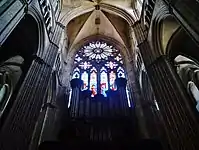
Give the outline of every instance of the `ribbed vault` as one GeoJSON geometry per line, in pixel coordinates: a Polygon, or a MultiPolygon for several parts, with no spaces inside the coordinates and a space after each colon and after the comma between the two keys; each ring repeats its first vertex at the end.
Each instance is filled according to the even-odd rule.
{"type": "Polygon", "coordinates": [[[130,33],[130,27],[135,21],[133,10],[134,10],[132,6],[133,2],[130,0],[113,0],[115,1],[109,0],[94,1],[86,0],[73,0],[75,1],[67,0],[63,0],[63,8],[62,13],[60,17],[61,22],[66,26],[66,33],[68,40],[68,46],[69,51],[73,49],[74,45],[83,39],[90,36],[96,35],[100,35],[108,37],[114,39],[124,46],[128,49],[131,45],[129,41],[130,33]],[[95,9],[96,5],[99,5],[99,10],[95,9]]]}
{"type": "Polygon", "coordinates": [[[67,50],[66,48],[67,53],[63,52],[66,65],[65,69],[66,75],[65,81],[69,81],[69,74],[71,71],[73,65],[74,55],[78,49],[78,47],[83,45],[87,40],[91,40],[94,38],[101,38],[105,40],[109,39],[112,44],[112,41],[121,47],[120,50],[124,57],[124,61],[128,73],[130,64],[130,60],[132,60],[134,48],[132,40],[132,34],[131,36],[133,30],[131,28],[135,21],[136,21],[134,11],[133,5],[133,0],[103,0],[99,3],[95,2],[90,2],[90,0],[64,0],[62,4],[62,9],[60,17],[60,21],[66,28],[65,33],[67,41],[67,50]]]}

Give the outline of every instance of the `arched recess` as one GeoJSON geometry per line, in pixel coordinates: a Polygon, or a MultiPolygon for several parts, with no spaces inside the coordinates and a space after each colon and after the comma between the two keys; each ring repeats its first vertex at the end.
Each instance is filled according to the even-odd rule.
{"type": "Polygon", "coordinates": [[[167,16],[165,19],[164,18],[161,22],[160,27],[160,34],[158,35],[160,40],[160,45],[161,43],[160,47],[163,51],[163,54],[166,54],[168,44],[170,40],[174,34],[178,29],[180,26],[178,22],[176,20],[172,15],[167,16]]]}
{"type": "Polygon", "coordinates": [[[85,10],[83,11],[78,12],[79,9],[75,9],[68,14],[68,16],[64,16],[61,21],[63,21],[63,23],[66,27],[66,33],[68,40],[68,44],[69,48],[76,44],[78,41],[88,36],[94,35],[96,34],[100,34],[114,38],[122,43],[127,47],[131,47],[131,44],[129,38],[132,30],[130,30],[131,26],[130,28],[131,23],[135,23],[133,17],[128,14],[128,13],[123,10],[125,12],[122,12],[119,8],[115,10],[112,8],[116,8],[113,6],[105,5],[103,4],[100,8],[100,10],[98,11],[92,9],[90,10],[85,8],[85,10]],[[95,23],[95,16],[99,16],[101,21],[102,22],[97,25],[95,23]],[[71,17],[71,14],[75,14],[75,12],[78,14],[71,17]],[[86,33],[84,32],[87,31],[86,33]]]}
{"type": "Polygon", "coordinates": [[[161,55],[165,55],[166,53],[166,49],[168,42],[169,41],[171,37],[178,28],[180,25],[176,18],[171,14],[169,9],[167,5],[162,1],[158,1],[155,3],[157,3],[155,7],[154,15],[152,19],[151,27],[150,27],[148,39],[150,42],[151,47],[153,51],[154,56],[158,57],[161,55]]]}
{"type": "Polygon", "coordinates": [[[26,14],[8,37],[0,48],[0,54],[1,52],[0,59],[0,88],[1,92],[0,105],[0,119],[2,119],[3,120],[6,115],[11,107],[14,99],[15,99],[20,88],[32,62],[33,58],[33,56],[37,53],[40,46],[39,37],[39,31],[38,24],[34,17],[30,14],[26,14]]]}
{"type": "Polygon", "coordinates": [[[122,56],[124,62],[124,66],[126,69],[127,70],[129,66],[128,63],[129,62],[126,48],[120,43],[114,39],[100,35],[93,35],[95,36],[91,36],[84,39],[79,42],[68,52],[66,61],[67,63],[65,67],[66,71],[65,69],[64,74],[65,79],[63,79],[64,81],[62,82],[66,83],[69,82],[72,77],[71,74],[73,72],[73,68],[75,56],[76,52],[84,45],[87,43],[92,42],[90,41],[100,40],[100,39],[110,44],[111,46],[112,44],[115,48],[119,49],[122,56]]]}
{"type": "MultiPolygon", "coordinates": [[[[156,56],[162,55],[166,55],[172,61],[174,69],[176,70],[176,72],[179,76],[185,88],[190,96],[190,100],[187,101],[187,107],[191,107],[194,110],[197,105],[197,101],[199,101],[197,95],[199,92],[194,92],[199,89],[197,82],[197,75],[199,57],[197,53],[199,47],[192,38],[185,30],[175,17],[170,14],[169,13],[166,7],[164,7],[159,10],[163,9],[162,10],[162,13],[158,14],[155,18],[153,24],[154,25],[152,30],[153,32],[152,36],[153,42],[154,40],[153,46],[156,56]],[[156,28],[158,29],[158,32],[155,32],[156,28]]],[[[198,111],[199,109],[199,104],[198,106],[198,111]]]]}
{"type": "MultiPolygon", "coordinates": [[[[83,6],[75,8],[70,11],[64,11],[64,8],[60,16],[60,21],[67,29],[68,24],[76,18],[79,17],[84,16],[82,15],[87,14],[89,15],[95,9],[93,5],[89,6],[91,5],[87,6],[88,7],[83,6]]],[[[131,34],[132,30],[132,26],[135,22],[135,18],[129,13],[125,10],[119,7],[113,6],[109,4],[100,3],[100,7],[101,11],[103,11],[107,13],[115,15],[122,18],[129,26],[129,33],[131,34]]],[[[66,42],[67,53],[66,54],[66,50],[63,49],[62,53],[64,54],[63,59],[64,57],[65,62],[68,63],[69,58],[72,57],[70,52],[68,52],[69,47],[68,47],[70,39],[68,39],[68,42],[66,42]]],[[[128,38],[132,36],[131,35],[130,34],[128,38]]],[[[128,48],[131,46],[127,46],[128,48]]],[[[129,53],[129,57],[131,57],[130,55],[129,53]]],[[[77,44],[74,45],[78,45],[78,42],[77,44]]],[[[64,34],[67,35],[67,34],[68,33],[64,34]]],[[[72,34],[74,34],[73,32],[72,34]]],[[[83,39],[82,41],[84,41],[83,39]]],[[[79,43],[81,43],[80,41],[79,43]]]]}
{"type": "Polygon", "coordinates": [[[161,15],[156,16],[154,20],[153,19],[152,32],[151,30],[152,37],[151,41],[152,45],[152,47],[154,50],[154,54],[157,56],[161,55],[165,55],[167,52],[167,47],[169,42],[171,38],[178,29],[180,26],[176,19],[172,15],[167,13],[167,10],[164,15],[164,13],[161,15]]]}
{"type": "Polygon", "coordinates": [[[174,59],[177,55],[182,54],[186,56],[191,57],[199,61],[198,51],[199,45],[198,46],[195,42],[184,29],[180,27],[172,36],[168,43],[166,52],[168,52],[165,54],[168,54],[170,58],[174,59]]]}
{"type": "Polygon", "coordinates": [[[198,110],[199,112],[199,96],[198,98],[199,92],[199,80],[198,76],[199,66],[199,59],[198,52],[199,46],[189,35],[184,29],[180,27],[172,36],[170,40],[169,41],[167,48],[167,55],[169,56],[173,63],[174,68],[179,76],[184,86],[185,90],[187,90],[188,95],[189,93],[190,98],[187,102],[189,106],[187,107],[191,107],[194,111],[198,110]]]}
{"type": "Polygon", "coordinates": [[[194,110],[194,106],[195,108],[197,102],[193,99],[194,95],[190,91],[191,87],[193,90],[194,85],[190,82],[196,83],[196,79],[195,79],[197,75],[196,70],[198,65],[199,57],[197,53],[199,47],[192,38],[185,30],[184,28],[173,15],[170,14],[168,8],[164,5],[162,5],[162,6],[157,13],[156,16],[153,21],[152,32],[152,41],[151,39],[152,46],[154,50],[154,53],[157,57],[161,55],[166,55],[172,61],[173,65],[174,68],[182,81],[184,87],[187,91],[190,96],[190,100],[187,101],[187,107],[191,106],[194,110]]]}
{"type": "MultiPolygon", "coordinates": [[[[74,20],[74,19],[85,15],[88,14],[92,13],[95,9],[96,8],[92,5],[88,5],[90,6],[83,6],[75,8],[70,11],[66,11],[63,9],[61,14],[60,17],[60,21],[63,25],[67,27],[70,22],[74,20]]],[[[131,27],[135,22],[135,18],[129,13],[125,10],[119,7],[113,6],[109,4],[101,3],[100,4],[100,10],[107,13],[118,16],[125,20],[128,25],[129,25],[129,30],[131,27]]],[[[67,32],[66,35],[68,34],[67,32]]],[[[70,41],[69,39],[68,42],[70,41]]],[[[81,24],[83,23],[79,23],[81,24]]],[[[81,26],[83,25],[79,25],[81,26]]],[[[129,32],[131,32],[130,30],[129,32]]]]}

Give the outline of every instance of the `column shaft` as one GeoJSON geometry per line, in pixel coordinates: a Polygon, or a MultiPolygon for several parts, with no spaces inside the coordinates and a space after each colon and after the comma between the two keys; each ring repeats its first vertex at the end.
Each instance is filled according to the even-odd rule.
{"type": "Polygon", "coordinates": [[[167,134],[170,145],[173,149],[195,149],[199,148],[197,139],[199,139],[199,127],[198,123],[194,114],[194,109],[189,106],[188,102],[190,99],[180,81],[178,76],[175,71],[166,57],[162,56],[146,68],[152,83],[157,102],[160,108],[160,112],[163,117],[164,126],[167,134]]]}

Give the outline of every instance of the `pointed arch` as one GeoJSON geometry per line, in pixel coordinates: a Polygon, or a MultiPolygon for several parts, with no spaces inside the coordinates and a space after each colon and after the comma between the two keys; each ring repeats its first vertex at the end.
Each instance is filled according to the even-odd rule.
{"type": "Polygon", "coordinates": [[[84,43],[76,52],[74,60],[75,61],[74,66],[73,76],[76,78],[82,79],[84,83],[84,87],[83,90],[90,90],[92,94],[91,97],[93,97],[97,94],[101,94],[105,97],[107,97],[106,93],[109,89],[112,90],[116,90],[115,84],[115,80],[118,78],[125,78],[125,71],[123,67],[123,62],[121,57],[120,50],[115,47],[115,46],[108,43],[102,39],[97,39],[84,43]]]}

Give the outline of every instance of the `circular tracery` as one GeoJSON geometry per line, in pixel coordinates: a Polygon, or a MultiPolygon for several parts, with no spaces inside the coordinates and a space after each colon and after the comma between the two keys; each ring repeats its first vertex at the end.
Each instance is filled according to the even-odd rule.
{"type": "Polygon", "coordinates": [[[93,48],[93,52],[96,54],[100,54],[103,53],[103,49],[99,48],[95,48],[94,50],[93,48]]]}
{"type": "Polygon", "coordinates": [[[103,94],[105,97],[105,91],[109,90],[110,89],[115,90],[116,88],[114,82],[116,78],[125,78],[125,72],[123,66],[123,61],[121,56],[120,51],[113,46],[103,41],[93,41],[80,48],[80,49],[75,56],[75,65],[73,73],[73,78],[79,78],[83,80],[84,84],[83,90],[91,90],[92,92],[92,96],[96,95],[98,93],[103,94]]]}

